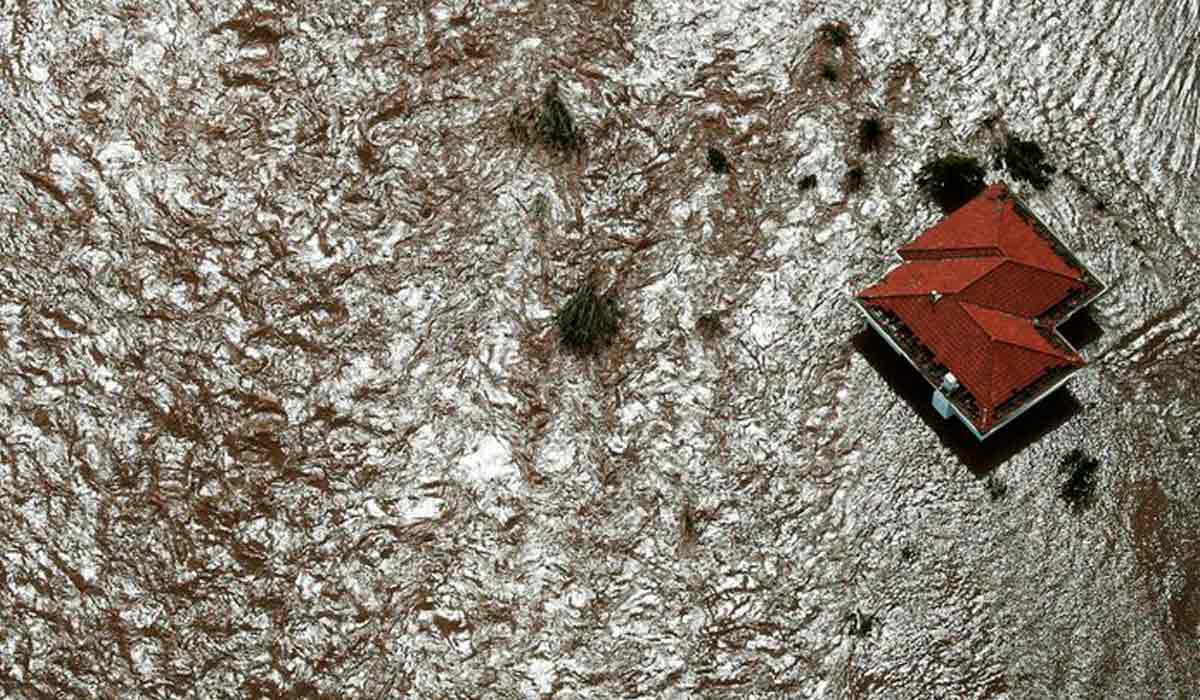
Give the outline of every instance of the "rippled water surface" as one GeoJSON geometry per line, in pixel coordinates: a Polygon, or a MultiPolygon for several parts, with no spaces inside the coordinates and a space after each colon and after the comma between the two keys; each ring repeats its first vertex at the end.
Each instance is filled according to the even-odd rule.
{"type": "Polygon", "coordinates": [[[7,0],[0,5],[0,688],[8,698],[1190,698],[1200,696],[1200,399],[1200,185],[1200,4],[1197,0],[1057,2],[350,2],[258,4],[7,0]],[[940,216],[912,182],[921,163],[954,149],[987,158],[1007,129],[1039,141],[1060,170],[1046,192],[1013,182],[1029,204],[1112,288],[1091,310],[1085,352],[1093,364],[1052,401],[981,448],[929,415],[927,390],[867,333],[846,296],[893,265],[892,251],[940,216]],[[623,314],[617,340],[590,359],[560,351],[552,314],[589,275],[613,293],[623,314]],[[512,108],[531,104],[553,78],[585,141],[568,157],[512,137],[512,108]],[[1095,504],[1078,514],[1058,498],[1059,462],[1076,446],[1100,458],[1095,504]],[[854,129],[868,115],[888,126],[882,150],[862,153],[854,129]],[[836,48],[816,31],[834,19],[849,24],[850,42],[836,48]],[[728,176],[707,169],[710,145],[729,156],[728,176]],[[857,165],[866,177],[852,193],[845,174],[857,165]]]}

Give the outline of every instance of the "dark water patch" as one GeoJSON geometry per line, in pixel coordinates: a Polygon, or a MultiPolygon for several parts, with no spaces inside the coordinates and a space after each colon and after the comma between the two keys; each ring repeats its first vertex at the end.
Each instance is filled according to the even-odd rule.
{"type": "Polygon", "coordinates": [[[916,63],[906,61],[894,63],[888,67],[885,88],[885,104],[892,114],[914,110],[919,104],[919,98],[924,96],[927,88],[922,72],[916,63]]]}
{"type": "Polygon", "coordinates": [[[243,44],[254,43],[274,44],[278,42],[288,35],[288,31],[282,18],[272,14],[260,12],[253,12],[234,18],[221,23],[215,28],[214,32],[229,31],[234,31],[243,44]]]}
{"type": "Polygon", "coordinates": [[[250,87],[265,91],[271,90],[275,82],[276,77],[268,65],[262,62],[253,60],[245,60],[224,64],[218,68],[218,73],[222,82],[225,86],[233,88],[250,87]]]}

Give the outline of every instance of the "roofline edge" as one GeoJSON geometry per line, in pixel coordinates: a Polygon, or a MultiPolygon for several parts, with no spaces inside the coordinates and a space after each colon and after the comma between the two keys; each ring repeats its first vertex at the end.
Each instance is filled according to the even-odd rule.
{"type": "MultiPolygon", "coordinates": [[[[967,427],[976,438],[982,441],[1026,412],[1064,385],[1071,378],[1087,366],[1086,365],[1076,367],[1068,372],[1059,380],[1021,405],[1014,411],[992,426],[982,434],[972,421],[952,401],[947,403],[961,422],[967,427]]],[[[851,296],[852,301],[872,329],[882,337],[892,349],[904,358],[922,378],[926,380],[932,390],[936,391],[938,387],[932,384],[929,379],[907,352],[903,350],[889,334],[881,328],[857,297],[851,296]]],[[[1074,351],[1074,347],[1063,338],[1064,343],[1074,351]]]]}

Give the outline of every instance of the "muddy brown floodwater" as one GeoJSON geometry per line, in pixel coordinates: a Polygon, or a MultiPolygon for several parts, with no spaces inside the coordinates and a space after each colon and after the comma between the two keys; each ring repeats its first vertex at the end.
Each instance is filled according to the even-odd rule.
{"type": "Polygon", "coordinates": [[[1200,330],[1200,5],[1195,0],[930,2],[638,1],[276,2],[4,0],[0,21],[0,696],[21,698],[1200,698],[1200,330]],[[1029,204],[1111,286],[1080,331],[1091,366],[1050,402],[980,448],[929,414],[927,389],[870,338],[846,296],[893,265],[892,250],[939,217],[912,181],[922,162],[955,149],[987,159],[1007,129],[1039,142],[1059,170],[1046,191],[1012,182],[1029,204]],[[612,292],[622,315],[616,339],[591,357],[560,351],[552,314],[590,274],[612,292]],[[552,79],[575,120],[582,146],[568,156],[512,137],[512,111],[535,103],[552,79]],[[1058,498],[1060,461],[1077,446],[1099,460],[1094,504],[1077,512],[1058,498]],[[879,149],[863,152],[856,128],[868,116],[886,126],[879,149]],[[849,28],[844,46],[818,28],[834,20],[849,28]],[[727,156],[728,174],[709,169],[709,147],[727,156]]]}

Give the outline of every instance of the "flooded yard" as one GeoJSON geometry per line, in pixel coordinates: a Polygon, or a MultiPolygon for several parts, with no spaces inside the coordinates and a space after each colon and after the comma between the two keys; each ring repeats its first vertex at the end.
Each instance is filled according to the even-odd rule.
{"type": "Polygon", "coordinates": [[[0,8],[0,491],[0,696],[19,698],[1187,698],[1200,696],[1200,360],[1200,7],[1195,0],[1066,2],[533,1],[257,3],[8,0],[0,8]],[[953,151],[977,156],[1111,287],[1067,332],[1090,362],[1063,390],[983,444],[933,411],[923,379],[868,330],[848,297],[895,265],[894,251],[942,216],[914,182],[921,164],[953,151]],[[562,347],[555,314],[586,283],[614,301],[615,334],[587,352],[562,347]],[[1039,143],[1058,170],[1044,191],[1014,178],[992,155],[1009,131],[1039,143]],[[1078,510],[1060,498],[1062,462],[1077,447],[1098,461],[1093,502],[1078,510]],[[538,122],[551,83],[570,119],[538,122]],[[864,141],[863,119],[882,128],[864,141]]]}

